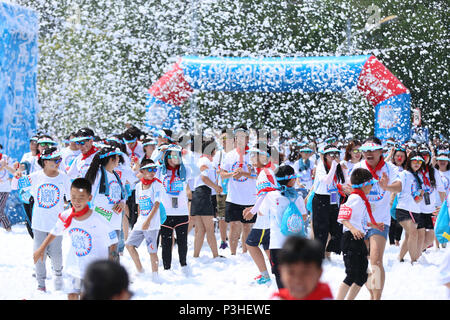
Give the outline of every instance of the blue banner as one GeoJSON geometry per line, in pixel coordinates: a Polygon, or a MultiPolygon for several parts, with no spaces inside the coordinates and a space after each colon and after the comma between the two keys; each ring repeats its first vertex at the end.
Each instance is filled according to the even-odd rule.
{"type": "Polygon", "coordinates": [[[401,94],[390,98],[378,104],[375,108],[375,136],[384,141],[391,137],[402,142],[404,142],[409,139],[411,126],[410,103],[411,98],[409,93],[401,94]]]}
{"type": "Polygon", "coordinates": [[[174,130],[179,123],[180,115],[180,107],[171,105],[160,100],[148,94],[147,98],[146,107],[146,119],[145,123],[149,130],[168,129],[174,130]]]}

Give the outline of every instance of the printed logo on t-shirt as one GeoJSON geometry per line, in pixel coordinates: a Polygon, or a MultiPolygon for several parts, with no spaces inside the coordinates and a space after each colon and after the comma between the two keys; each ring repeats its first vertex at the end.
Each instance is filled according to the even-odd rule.
{"type": "Polygon", "coordinates": [[[79,257],[83,257],[87,255],[91,252],[92,248],[92,236],[86,231],[80,228],[72,228],[69,232],[72,242],[72,246],[75,250],[75,254],[79,257]]]}
{"type": "Polygon", "coordinates": [[[29,177],[27,176],[23,176],[25,177],[21,177],[18,181],[18,187],[19,189],[23,189],[31,186],[31,181],[29,177]]]}
{"type": "Polygon", "coordinates": [[[351,218],[352,212],[352,208],[343,204],[340,208],[339,212],[338,219],[349,220],[351,218]]]}
{"type": "Polygon", "coordinates": [[[180,179],[180,178],[176,176],[174,179],[173,183],[170,183],[171,176],[165,176],[163,180],[163,185],[165,190],[167,194],[178,196],[180,193],[184,188],[183,183],[180,179]]]}
{"type": "Polygon", "coordinates": [[[54,207],[60,200],[60,191],[58,187],[53,184],[51,184],[47,183],[40,186],[39,187],[37,193],[37,199],[39,207],[48,209],[54,207]]]}
{"type": "Polygon", "coordinates": [[[379,187],[378,183],[375,183],[372,188],[370,192],[367,197],[370,202],[376,202],[381,200],[384,198],[386,191],[379,187]]]}
{"type": "Polygon", "coordinates": [[[69,167],[77,156],[76,154],[72,154],[72,155],[67,156],[65,160],[65,164],[68,168],[69,167]]]}
{"type": "MultiPolygon", "coordinates": [[[[244,161],[242,169],[247,172],[250,172],[250,168],[247,163],[247,162],[244,161]]],[[[248,178],[244,176],[243,176],[238,179],[237,179],[233,177],[233,180],[236,181],[240,182],[244,182],[248,180],[248,178]]],[[[238,161],[234,163],[231,169],[232,172],[238,168],[239,168],[240,162],[238,161]]]]}
{"type": "Polygon", "coordinates": [[[94,211],[98,213],[109,221],[111,220],[113,213],[114,212],[105,209],[101,207],[97,207],[97,205],[94,210],[94,211]]]}
{"type": "Polygon", "coordinates": [[[120,202],[121,200],[121,193],[122,191],[120,186],[117,180],[112,180],[114,181],[109,182],[109,195],[107,195],[107,197],[110,205],[111,204],[116,204],[120,202]]]}
{"type": "Polygon", "coordinates": [[[150,213],[153,207],[153,203],[150,197],[148,196],[140,196],[138,200],[140,210],[140,214],[143,216],[148,216],[150,213]]]}

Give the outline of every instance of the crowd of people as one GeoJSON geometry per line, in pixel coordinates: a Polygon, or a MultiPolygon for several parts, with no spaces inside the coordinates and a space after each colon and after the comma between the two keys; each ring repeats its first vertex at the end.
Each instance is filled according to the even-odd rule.
{"type": "MultiPolygon", "coordinates": [[[[81,128],[60,142],[45,134],[38,134],[30,138],[30,149],[19,162],[14,162],[6,155],[0,154],[0,222],[7,231],[12,229],[4,208],[10,190],[18,190],[25,209],[27,230],[34,243],[35,274],[38,290],[46,292],[46,256],[51,259],[55,289],[67,291],[69,299],[81,299],[86,285],[86,269],[97,260],[108,259],[119,265],[122,254],[129,254],[135,265],[137,274],[147,272],[137,250],[144,240],[149,256],[152,281],[162,283],[158,271],[160,257],[164,270],[171,270],[175,247],[182,272],[188,277],[191,273],[188,256],[188,234],[194,232],[193,259],[200,257],[205,238],[213,259],[231,259],[240,251],[251,256],[259,273],[256,277],[249,275],[253,285],[270,285],[274,276],[279,291],[273,295],[273,299],[333,299],[329,286],[320,282],[323,260],[329,259],[332,253],[343,256],[345,275],[336,299],[354,299],[365,284],[373,300],[381,299],[385,280],[383,257],[387,242],[399,248],[398,262],[416,264],[425,259],[424,253],[432,247],[441,248],[433,230],[436,218],[450,191],[449,142],[416,143],[413,139],[402,144],[390,138],[383,143],[377,138],[341,140],[334,136],[318,139],[286,139],[282,141],[275,135],[267,136],[267,132],[249,130],[245,124],[206,134],[175,133],[167,128],[148,133],[129,125],[122,133],[100,138],[89,128],[81,128]],[[71,246],[64,264],[64,272],[70,276],[70,284],[64,287],[62,241],[65,234],[71,238],[71,246]],[[229,258],[223,255],[229,249],[229,258]]],[[[123,290],[118,293],[130,296],[128,291],[123,290]]]]}

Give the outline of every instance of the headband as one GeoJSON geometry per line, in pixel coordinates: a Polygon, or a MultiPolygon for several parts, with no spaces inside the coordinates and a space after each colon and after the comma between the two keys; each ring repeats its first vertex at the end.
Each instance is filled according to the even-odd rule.
{"type": "Polygon", "coordinates": [[[323,150],[322,153],[324,154],[334,152],[341,153],[341,150],[340,150],[336,148],[330,148],[326,150],[323,150]]]}
{"type": "Polygon", "coordinates": [[[102,159],[109,157],[113,155],[119,155],[124,154],[120,151],[116,150],[112,151],[111,151],[107,153],[100,155],[99,158],[102,159]]]}
{"type": "Polygon", "coordinates": [[[49,139],[40,139],[36,142],[39,144],[44,143],[49,143],[55,145],[57,145],[57,142],[54,141],[49,139]]]}
{"type": "Polygon", "coordinates": [[[288,180],[295,179],[301,176],[298,174],[292,174],[294,175],[290,175],[282,177],[276,177],[276,180],[279,181],[288,180]]]}
{"type": "Polygon", "coordinates": [[[425,162],[423,158],[419,156],[414,156],[414,157],[410,159],[412,160],[416,160],[420,161],[425,162]]]}
{"type": "Polygon", "coordinates": [[[366,142],[368,143],[364,143],[359,149],[361,151],[372,151],[384,149],[382,148],[384,147],[380,145],[372,142],[366,142]]]}
{"type": "Polygon", "coordinates": [[[163,130],[159,130],[157,134],[163,138],[168,139],[170,141],[174,141],[173,139],[166,134],[163,130]]]}
{"type": "Polygon", "coordinates": [[[161,167],[160,166],[154,163],[149,163],[151,164],[148,164],[140,168],[140,170],[145,169],[152,168],[156,167],[157,168],[161,167]]]}
{"type": "Polygon", "coordinates": [[[158,143],[155,141],[148,141],[150,142],[146,142],[141,145],[143,146],[151,145],[155,145],[158,143]]]}
{"type": "Polygon", "coordinates": [[[48,155],[43,155],[39,158],[46,160],[52,159],[56,158],[61,157],[61,153],[58,151],[56,151],[48,155]]]}
{"type": "Polygon", "coordinates": [[[449,161],[450,161],[450,159],[448,157],[444,156],[440,156],[436,158],[436,160],[449,161]]]}
{"type": "Polygon", "coordinates": [[[123,139],[124,143],[127,143],[125,144],[129,143],[133,143],[137,141],[137,138],[135,138],[131,140],[126,140],[124,137],[123,139]]]}
{"type": "Polygon", "coordinates": [[[252,148],[248,150],[245,152],[250,154],[252,153],[256,153],[264,155],[268,157],[270,157],[269,153],[256,148],[252,148]]]}
{"type": "Polygon", "coordinates": [[[87,136],[85,137],[78,137],[71,139],[71,142],[76,142],[86,140],[90,140],[94,138],[93,136],[87,136]]]}
{"type": "Polygon", "coordinates": [[[110,137],[112,138],[107,138],[106,141],[110,141],[120,143],[118,144],[122,144],[124,142],[119,139],[115,137],[110,137]]]}
{"type": "Polygon", "coordinates": [[[365,182],[361,184],[356,185],[352,185],[352,188],[357,189],[359,189],[366,186],[375,184],[378,181],[374,179],[372,179],[370,180],[365,182]]]}
{"type": "Polygon", "coordinates": [[[302,150],[301,148],[299,152],[313,152],[313,150],[309,148],[302,148],[302,150]]]}

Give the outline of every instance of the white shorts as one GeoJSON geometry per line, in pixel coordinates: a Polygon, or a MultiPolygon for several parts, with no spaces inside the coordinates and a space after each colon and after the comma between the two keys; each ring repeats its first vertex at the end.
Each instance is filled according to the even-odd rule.
{"type": "Polygon", "coordinates": [[[132,231],[127,240],[125,244],[128,245],[133,246],[137,248],[139,247],[144,239],[146,240],[147,249],[149,253],[157,253],[157,239],[159,232],[159,230],[132,230],[132,231]]]}
{"type": "Polygon", "coordinates": [[[79,278],[69,275],[68,278],[68,284],[69,285],[65,286],[65,293],[68,294],[81,294],[82,282],[83,281],[79,278]]]}

